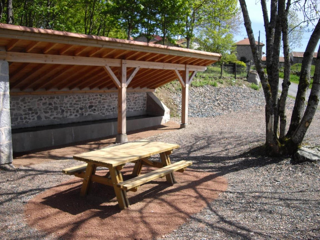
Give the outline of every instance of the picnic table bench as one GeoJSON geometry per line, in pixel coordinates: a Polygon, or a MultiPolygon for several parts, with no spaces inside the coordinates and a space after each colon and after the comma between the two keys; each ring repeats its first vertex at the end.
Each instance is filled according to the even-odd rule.
{"type": "Polygon", "coordinates": [[[63,173],[83,178],[83,184],[81,190],[81,195],[85,196],[88,192],[91,183],[95,182],[111,186],[113,187],[120,207],[122,210],[130,206],[126,191],[137,191],[137,188],[143,184],[164,176],[169,184],[174,184],[175,182],[173,172],[178,171],[183,172],[185,168],[191,165],[191,161],[182,160],[171,164],[170,155],[174,149],[179,148],[180,145],[161,142],[154,142],[140,141],[138,142],[132,142],[114,146],[98,150],[75,155],[74,159],[85,162],[87,163],[74,167],[68,168],[63,170],[63,173]],[[135,163],[132,174],[132,178],[124,181],[121,172],[121,170],[126,163],[135,163]],[[97,167],[105,167],[110,170],[106,176],[95,175],[97,167]],[[158,168],[145,174],[141,174],[142,165],[146,165],[158,168]],[[160,161],[153,161],[149,160],[150,157],[156,154],[160,154],[160,161]]]}

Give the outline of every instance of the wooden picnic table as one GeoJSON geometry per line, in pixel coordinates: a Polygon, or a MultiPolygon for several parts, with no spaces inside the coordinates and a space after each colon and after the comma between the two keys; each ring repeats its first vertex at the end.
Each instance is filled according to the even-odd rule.
{"type": "Polygon", "coordinates": [[[81,195],[85,196],[88,192],[91,182],[97,182],[103,184],[108,185],[113,187],[120,207],[122,209],[129,207],[129,201],[126,192],[129,191],[136,191],[138,186],[157,178],[165,176],[168,183],[173,184],[175,181],[173,173],[175,171],[184,171],[184,169],[192,164],[192,162],[182,160],[178,162],[171,164],[170,155],[174,149],[181,147],[179,145],[169,143],[159,142],[137,141],[113,146],[98,150],[75,155],[73,159],[86,162],[87,164],[66,169],[63,170],[64,173],[74,175],[83,179],[83,184],[81,190],[81,195]],[[135,163],[131,179],[124,181],[121,172],[121,170],[126,163],[135,163]],[[141,169],[143,165],[147,165],[159,168],[143,175],[140,175],[141,169]],[[97,167],[105,167],[109,169],[108,175],[104,176],[95,175],[97,167]],[[160,161],[154,161],[148,160],[150,156],[160,154],[160,161]]]}

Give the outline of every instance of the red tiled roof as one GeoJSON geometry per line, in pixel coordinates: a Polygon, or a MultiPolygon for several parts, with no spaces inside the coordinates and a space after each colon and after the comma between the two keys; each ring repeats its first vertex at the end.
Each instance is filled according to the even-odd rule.
{"type": "MultiPolygon", "coordinates": [[[[284,63],[284,57],[279,57],[279,61],[280,63],[284,63]]],[[[261,60],[262,62],[266,62],[266,56],[262,56],[261,60]]]]}
{"type": "MultiPolygon", "coordinates": [[[[250,42],[248,38],[246,38],[236,43],[236,45],[250,45],[250,42]]],[[[264,45],[261,41],[260,44],[261,46],[265,46],[264,45]]],[[[258,42],[256,41],[257,46],[258,44],[258,42]]]]}
{"type": "MultiPolygon", "coordinates": [[[[304,58],[303,57],[304,52],[293,52],[291,53],[292,57],[304,58]]],[[[314,58],[318,57],[317,56],[317,52],[314,52],[313,57],[314,58]]]]}

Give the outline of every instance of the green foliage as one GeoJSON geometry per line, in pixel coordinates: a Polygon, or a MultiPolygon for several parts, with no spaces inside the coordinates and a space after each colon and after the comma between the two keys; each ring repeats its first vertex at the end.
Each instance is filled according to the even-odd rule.
{"type": "Polygon", "coordinates": [[[251,88],[255,90],[259,90],[260,87],[257,85],[253,83],[250,85],[250,89],[251,88]]]}
{"type": "MultiPolygon", "coordinates": [[[[299,84],[300,79],[301,63],[298,63],[291,66],[290,77],[290,82],[297,84],[299,84]]],[[[315,69],[315,66],[313,65],[312,64],[310,72],[310,76],[313,77],[315,69]]],[[[279,72],[279,76],[280,78],[284,78],[284,74],[283,72],[279,72]]],[[[309,88],[311,88],[313,81],[313,79],[311,79],[309,88]]]]}
{"type": "MultiPolygon", "coordinates": [[[[236,0],[230,0],[222,1],[214,0],[210,1],[196,0],[115,0],[108,1],[90,0],[16,0],[13,3],[14,24],[31,27],[81,33],[94,35],[128,39],[133,36],[144,35],[149,42],[155,35],[159,35],[163,37],[163,44],[169,44],[174,43],[175,36],[184,36],[190,45],[197,34],[203,50],[222,53],[224,62],[236,61],[236,57],[232,52],[233,36],[230,32],[231,20],[238,11],[236,0]]],[[[6,5],[1,16],[0,22],[6,22],[6,5]]]]}

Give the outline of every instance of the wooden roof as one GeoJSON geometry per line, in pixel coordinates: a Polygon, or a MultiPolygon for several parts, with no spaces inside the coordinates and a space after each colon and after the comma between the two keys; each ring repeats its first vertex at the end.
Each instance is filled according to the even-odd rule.
{"type": "Polygon", "coordinates": [[[65,91],[106,91],[118,88],[115,78],[121,78],[121,66],[125,65],[129,82],[128,89],[154,89],[183,76],[186,68],[191,74],[197,71],[204,71],[206,67],[219,60],[221,55],[217,53],[212,53],[187,49],[127,40],[114,39],[105,37],[80,34],[50,30],[33,28],[4,24],[0,24],[0,58],[9,61],[9,73],[11,93],[21,93],[40,92],[45,93],[65,91]]]}

